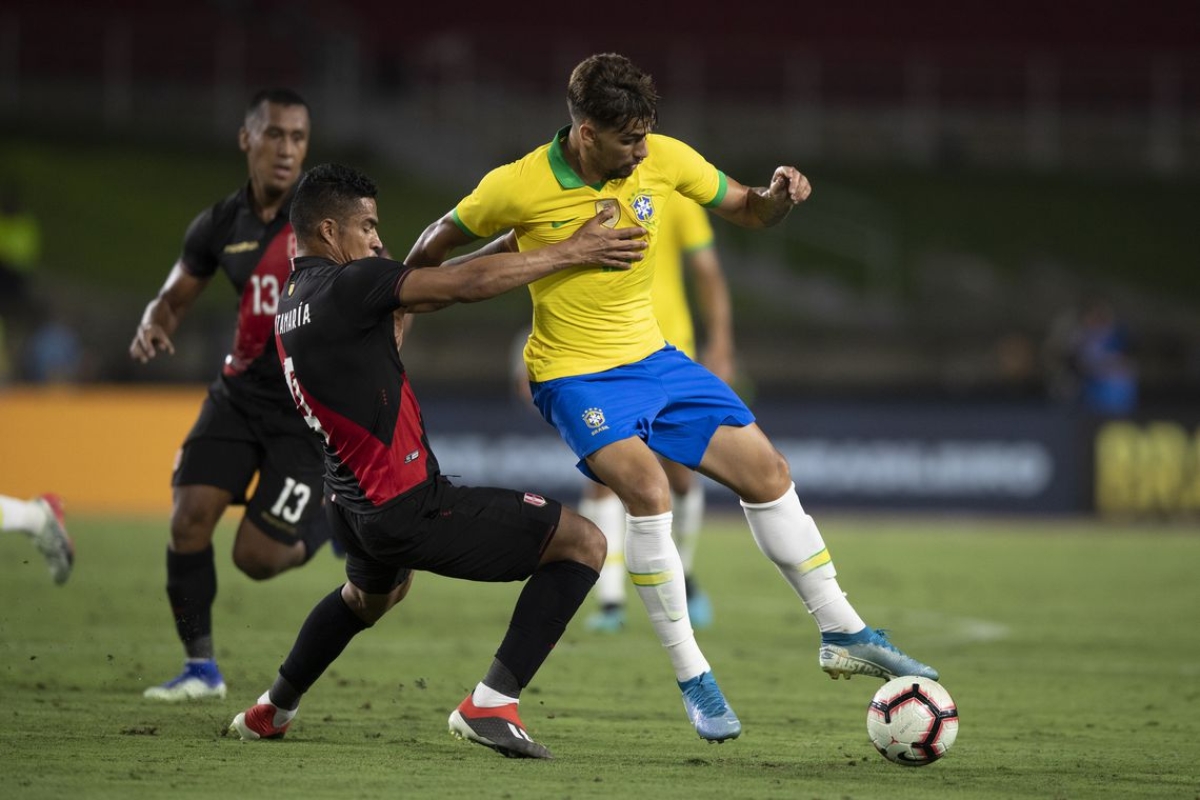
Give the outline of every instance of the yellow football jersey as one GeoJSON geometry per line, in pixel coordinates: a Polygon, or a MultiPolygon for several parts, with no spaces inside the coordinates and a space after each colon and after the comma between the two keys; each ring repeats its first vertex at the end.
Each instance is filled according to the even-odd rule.
{"type": "Polygon", "coordinates": [[[591,185],[585,184],[568,164],[561,148],[570,127],[560,130],[552,141],[515,162],[493,169],[453,211],[455,222],[471,236],[487,237],[512,228],[521,251],[533,250],[566,239],[607,204],[615,204],[620,214],[607,223],[613,227],[640,226],[646,229],[648,245],[643,259],[629,269],[568,268],[530,284],[534,325],[523,355],[531,379],[540,382],[568,376],[598,372],[642,359],[664,346],[651,299],[661,216],[674,192],[708,206],[720,204],[727,187],[725,176],[687,144],[663,135],[649,134],[646,140],[648,155],[629,177],[591,185]]]}
{"type": "Polygon", "coordinates": [[[660,226],[657,248],[657,262],[652,289],[653,307],[664,339],[695,360],[696,354],[694,326],[685,286],[684,266],[687,254],[712,246],[714,236],[706,209],[676,193],[669,201],[660,226]]]}

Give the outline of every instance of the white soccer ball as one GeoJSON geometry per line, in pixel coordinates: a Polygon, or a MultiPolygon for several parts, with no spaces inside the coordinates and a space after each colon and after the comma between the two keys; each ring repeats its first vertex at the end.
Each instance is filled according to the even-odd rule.
{"type": "Polygon", "coordinates": [[[875,694],[869,705],[867,716],[867,727],[870,738],[877,750],[890,761],[907,766],[923,766],[941,758],[956,741],[959,720],[956,704],[947,690],[940,684],[927,678],[915,676],[902,676],[888,681],[875,694]]]}

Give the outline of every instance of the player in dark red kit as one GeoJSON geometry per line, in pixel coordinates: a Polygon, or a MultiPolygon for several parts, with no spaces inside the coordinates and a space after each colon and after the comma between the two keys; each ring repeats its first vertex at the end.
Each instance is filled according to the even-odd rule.
{"type": "Polygon", "coordinates": [[[167,592],[187,660],[181,675],[144,691],[147,698],[169,701],[225,697],[226,687],[214,657],[211,610],[217,589],[212,541],[216,524],[229,504],[246,505],[233,545],[233,563],[250,577],[260,581],[307,562],[330,534],[320,510],[323,468],[320,441],[295,413],[275,352],[273,326],[282,287],[290,273],[296,243],[287,212],[301,173],[311,134],[307,103],[292,90],[274,89],[259,92],[250,102],[237,140],[248,161],[248,183],[198,215],[187,230],[182,253],[156,297],[147,305],[130,348],[131,357],[145,364],[160,350],[175,353],[171,337],[190,308],[218,271],[224,272],[241,297],[233,347],[181,449],[172,479],[173,507],[167,561],[167,592]],[[259,481],[252,496],[245,495],[256,472],[259,481]]]}
{"type": "Polygon", "coordinates": [[[518,700],[596,580],[606,552],[605,537],[594,524],[551,499],[518,490],[456,486],[443,476],[428,443],[421,413],[394,339],[394,312],[430,312],[454,303],[480,301],[562,270],[627,269],[642,257],[644,228],[606,229],[612,209],[604,210],[569,239],[530,253],[505,253],[421,270],[381,257],[374,183],[360,173],[340,165],[322,165],[309,172],[298,186],[290,214],[299,245],[292,278],[286,283],[276,321],[276,340],[287,383],[304,420],[325,439],[326,516],[346,551],[346,582],[314,606],[269,692],[233,720],[231,730],[248,740],[282,737],[295,714],[301,698],[356,634],[369,627],[407,593],[414,569],[476,581],[527,581],[520,594],[506,634],[485,677],[449,717],[451,732],[512,757],[551,758],[549,751],[530,737],[518,715],[518,700]]]}

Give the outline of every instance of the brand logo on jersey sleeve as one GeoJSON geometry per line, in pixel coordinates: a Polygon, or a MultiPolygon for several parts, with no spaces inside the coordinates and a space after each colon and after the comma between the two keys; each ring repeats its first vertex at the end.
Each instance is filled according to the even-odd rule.
{"type": "Polygon", "coordinates": [[[523,498],[524,503],[537,507],[541,507],[545,506],[547,501],[542,496],[532,493],[526,492],[523,498]]]}

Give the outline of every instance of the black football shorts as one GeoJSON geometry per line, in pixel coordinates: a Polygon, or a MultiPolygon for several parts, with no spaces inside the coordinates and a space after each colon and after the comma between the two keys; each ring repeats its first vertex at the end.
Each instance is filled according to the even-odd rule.
{"type": "Polygon", "coordinates": [[[231,492],[233,505],[246,505],[246,517],[270,537],[284,544],[313,539],[312,528],[328,524],[321,512],[324,468],[320,437],[306,426],[295,406],[279,408],[258,403],[236,402],[217,387],[210,388],[198,418],[179,452],[171,486],[207,485],[231,492]],[[248,498],[255,475],[259,477],[248,498]]]}
{"type": "Polygon", "coordinates": [[[420,570],[455,578],[486,582],[520,581],[531,576],[557,529],[563,508],[559,502],[531,493],[508,489],[456,486],[442,476],[373,511],[361,514],[330,499],[325,504],[332,530],[346,550],[346,575],[353,584],[368,594],[385,594],[404,581],[410,570],[420,570]]]}

